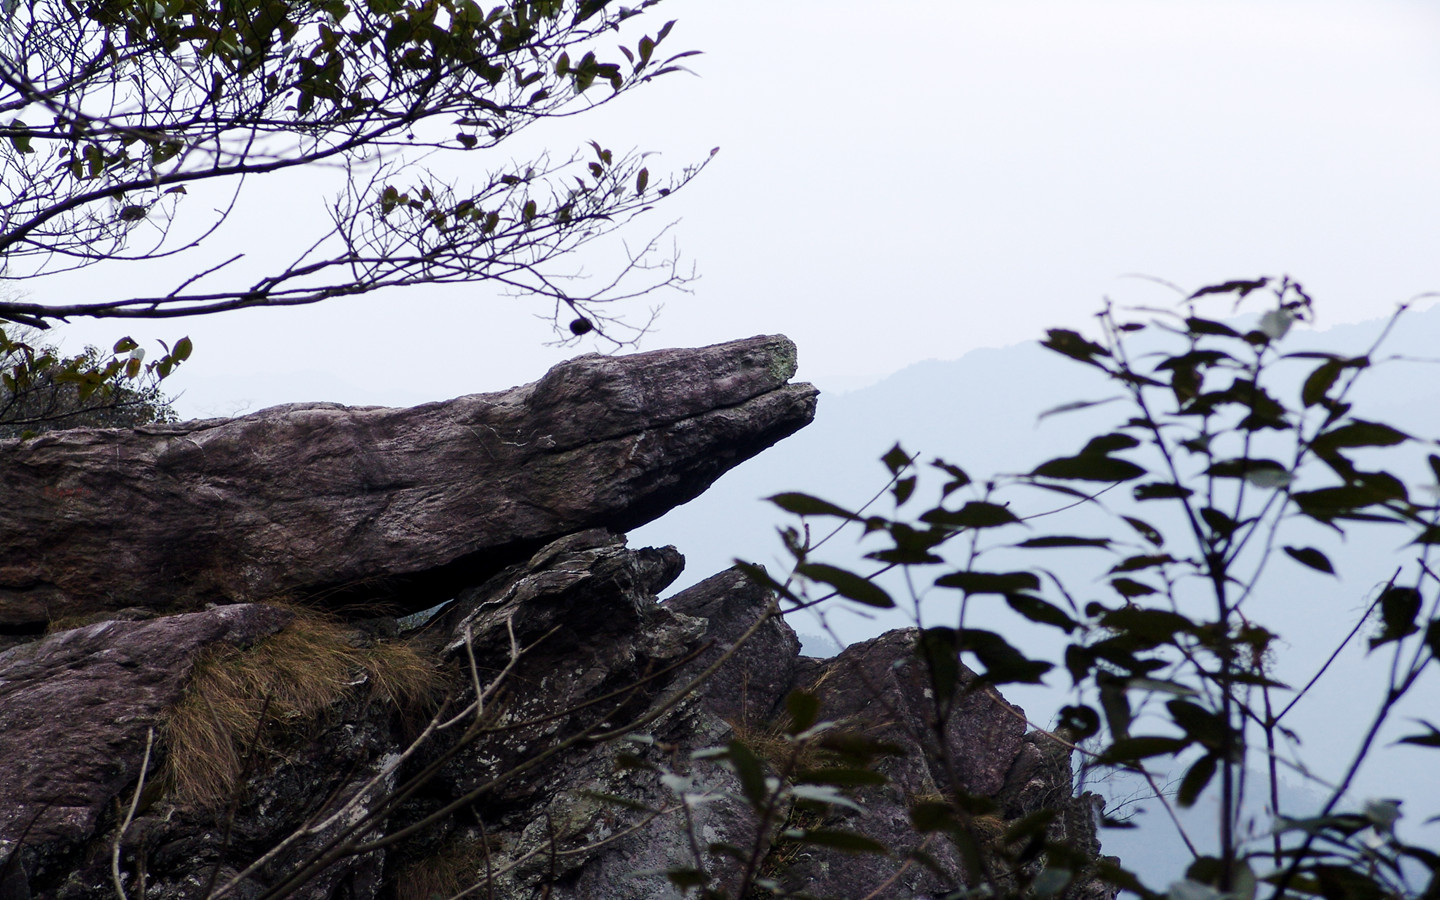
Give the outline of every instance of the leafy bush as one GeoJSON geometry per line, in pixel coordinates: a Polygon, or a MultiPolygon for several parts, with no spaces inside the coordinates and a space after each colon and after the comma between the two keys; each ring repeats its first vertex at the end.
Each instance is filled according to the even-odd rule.
{"type": "MultiPolygon", "coordinates": [[[[1071,330],[1050,330],[1043,346],[1108,376],[1119,396],[1058,406],[1051,415],[1122,400],[1127,416],[1072,454],[1051,459],[1029,472],[978,480],[943,458],[924,465],[898,445],[884,456],[895,513],[886,516],[794,492],[770,498],[803,521],[783,534],[796,566],[784,582],[750,567],[795,610],[840,600],[875,608],[913,607],[920,625],[915,650],[935,689],[934,721],[944,723],[956,692],[1069,676],[1077,699],[1063,708],[1055,734],[1084,747],[1087,765],[1145,774],[1179,763],[1185,774],[1164,802],[1186,807],[1215,796],[1220,810],[1215,854],[1200,853],[1167,891],[1175,899],[1317,896],[1329,899],[1440,896],[1440,853],[1403,841],[1395,830],[1399,801],[1356,802],[1349,793],[1362,766],[1384,764],[1379,737],[1440,655],[1440,593],[1429,552],[1440,539],[1440,509],[1433,494],[1418,497],[1393,471],[1396,453],[1429,443],[1352,411],[1353,386],[1377,363],[1380,342],[1356,355],[1282,352],[1281,343],[1293,322],[1309,318],[1313,303],[1298,282],[1260,277],[1204,287],[1149,323],[1107,306],[1098,342],[1071,330]],[[1336,784],[1308,775],[1287,717],[1300,701],[1318,702],[1313,685],[1361,629],[1358,625],[1307,683],[1285,684],[1277,678],[1278,625],[1261,621],[1264,572],[1283,566],[1335,574],[1323,537],[1371,526],[1398,529],[1410,537],[1415,558],[1378,591],[1364,617],[1373,627],[1367,653],[1388,656],[1388,678],[1369,721],[1355,725],[1361,744],[1336,784]],[[866,571],[819,560],[808,526],[817,520],[857,527],[870,549],[866,571]],[[1067,549],[1101,555],[1105,598],[1085,600],[1039,559],[1067,549]],[[976,627],[1001,604],[1011,615],[1064,637],[1058,655],[1037,654],[1016,645],[1013,630],[976,627]],[[1317,815],[1297,818],[1280,804],[1279,778],[1284,766],[1307,777],[1326,795],[1317,815]],[[1259,296],[1273,301],[1247,332],[1199,314],[1200,304],[1232,297],[1236,307],[1259,296]],[[1241,827],[1254,769],[1261,770],[1274,830],[1255,836],[1241,827]],[[1100,536],[1051,527],[1060,511],[1100,510],[1114,526],[1100,536]],[[936,503],[916,502],[934,477],[940,478],[936,503]],[[1060,509],[1042,509],[1034,499],[1057,496],[1060,509]],[[1287,388],[1288,371],[1305,370],[1287,388]],[[980,676],[966,683],[967,664],[980,676]]],[[[955,793],[912,810],[916,830],[945,833],[970,857],[979,853],[973,820],[984,799],[955,793]]],[[[1044,864],[1020,880],[991,878],[970,887],[995,895],[1055,895],[1073,880],[1078,862],[1045,845],[1044,864]]],[[[731,745],[722,754],[742,777],[756,814],[769,814],[783,778],[766,793],[747,749],[731,745]]],[[[1149,899],[1163,893],[1118,866],[1101,866],[1099,877],[1149,899]]],[[[1440,728],[1428,721],[1398,743],[1440,748],[1440,728]]],[[[1428,467],[1440,481],[1440,456],[1431,453],[1428,467]]],[[[1027,836],[1044,842],[1044,825],[1032,826],[1027,836]]]]}
{"type": "Polygon", "coordinates": [[[83,427],[128,427],[176,420],[176,415],[159,385],[191,353],[191,341],[184,337],[156,361],[145,363],[143,349],[129,336],[118,341],[108,355],[91,346],[77,356],[64,357],[56,347],[36,343],[33,336],[16,327],[0,328],[0,438],[22,437],[50,430],[83,427]]]}

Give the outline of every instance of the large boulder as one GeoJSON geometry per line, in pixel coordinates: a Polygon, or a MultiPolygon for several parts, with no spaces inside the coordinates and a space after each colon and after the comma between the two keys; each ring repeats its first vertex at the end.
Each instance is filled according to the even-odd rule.
{"type": "Polygon", "coordinates": [[[0,773],[0,897],[99,900],[116,896],[115,874],[133,897],[192,900],[214,895],[253,898],[423,898],[471,889],[517,900],[681,900],[685,893],[666,874],[701,868],[727,889],[737,886],[745,867],[716,849],[724,845],[755,856],[764,874],[814,896],[930,896],[977,883],[944,840],[922,841],[908,825],[910,805],[956,787],[995,800],[1004,819],[1032,812],[1040,798],[1069,798],[1069,764],[1037,765],[1021,712],[987,689],[959,697],[939,748],[912,632],[894,632],[826,660],[804,660],[770,593],[731,569],[658,604],[655,595],[676,577],[683,561],[673,548],[631,550],[612,532],[594,529],[566,536],[465,590],[444,609],[397,638],[393,619],[354,623],[354,645],[383,656],[405,647],[420,651],[437,673],[442,708],[406,707],[384,699],[385,664],[339,675],[332,701],[304,715],[275,711],[286,679],[228,679],[209,685],[198,703],[201,711],[257,703],[269,721],[231,731],[232,751],[246,763],[226,790],[198,798],[153,773],[216,751],[211,744],[178,743],[167,723],[199,651],[224,644],[239,668],[302,653],[291,665],[323,666],[334,646],[283,642],[314,614],[242,604],[139,622],[106,622],[48,636],[0,655],[0,751],[26,766],[0,773]],[[864,812],[838,808],[831,823],[884,839],[896,852],[861,856],[786,841],[784,833],[814,815],[791,807],[762,822],[745,799],[741,780],[709,751],[739,737],[760,750],[785,722],[784,697],[794,688],[814,690],[826,719],[892,748],[878,765],[891,781],[854,792],[864,812]],[[137,790],[147,733],[157,733],[147,790],[137,790]],[[927,852],[938,873],[906,859],[911,849],[927,852]]]}
{"type": "Polygon", "coordinates": [[[307,404],[280,406],[243,417],[114,430],[78,429],[0,443],[0,633],[36,633],[44,622],[136,605],[171,613],[203,608],[206,602],[246,602],[288,595],[337,607],[387,600],[413,611],[433,605],[558,537],[595,526],[633,528],[698,495],[724,472],[810,422],[817,393],[810,385],[787,383],[795,370],[795,347],[783,336],[767,336],[690,350],[664,350],[621,357],[583,356],[557,366],[535,384],[400,410],[307,404]]]}
{"type": "Polygon", "coordinates": [[[22,844],[45,857],[88,841],[123,790],[139,781],[150,749],[158,760],[167,713],[180,698],[195,660],[205,649],[220,644],[244,646],[281,629],[291,614],[276,608],[246,604],[145,621],[103,621],[0,652],[0,767],[0,858],[8,858],[22,844]]]}

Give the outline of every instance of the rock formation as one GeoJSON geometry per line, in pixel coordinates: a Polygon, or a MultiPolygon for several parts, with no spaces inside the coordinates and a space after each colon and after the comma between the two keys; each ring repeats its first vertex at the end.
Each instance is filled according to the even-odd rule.
{"type": "MultiPolygon", "coordinates": [[[[988,805],[1000,823],[1036,812],[1041,798],[1070,800],[1069,772],[1048,764],[1056,756],[994,690],[964,690],[940,733],[910,632],[893,632],[825,660],[804,659],[771,594],[732,569],[657,603],[684,564],[675,548],[628,549],[620,532],[699,492],[723,470],[804,424],[813,412],[814,389],[788,383],[794,350],[784,338],[758,338],[718,347],[565,363],[535,385],[403,411],[287,406],[243,418],[114,432],[78,431],[0,446],[0,476],[8,491],[32,491],[0,525],[5,552],[0,606],[17,642],[0,659],[0,898],[394,898],[488,896],[529,900],[677,899],[691,877],[730,891],[748,874],[801,895],[890,898],[941,895],[981,880],[947,838],[915,833],[909,809],[958,789],[988,805]],[[775,773],[799,744],[785,737],[787,695],[809,691],[834,727],[803,747],[822,762],[858,752],[885,776],[847,791],[845,804],[806,803],[796,793],[760,817],[734,740],[775,773]],[[851,854],[793,839],[804,830],[838,828],[879,837],[889,854],[851,854]],[[100,621],[39,636],[22,633],[58,612],[95,614],[100,621]],[[43,529],[52,541],[97,542],[106,522],[118,531],[112,545],[43,549],[21,526],[43,529]],[[45,488],[118,492],[113,498],[71,493],[41,516],[45,488]],[[124,504],[155,517],[120,528],[124,504]],[[180,523],[207,524],[206,536],[185,540],[180,523]],[[435,604],[443,609],[398,620],[393,615],[435,604]]],[[[1057,817],[1050,833],[1073,845],[1094,843],[1090,816],[1057,817]]],[[[1069,896],[1104,896],[1081,878],[1069,896]]]]}
{"type": "Polygon", "coordinates": [[[336,604],[384,593],[414,610],[424,609],[555,538],[596,525],[633,528],[698,495],[726,470],[797,430],[813,418],[816,390],[786,383],[795,371],[795,346],[784,337],[762,337],[697,350],[642,353],[626,357],[584,356],[558,366],[537,382],[500,393],[472,395],[407,409],[349,408],[331,404],[289,404],[244,416],[129,429],[81,429],[49,433],[30,440],[0,442],[0,492],[7,500],[0,522],[0,629],[32,631],[53,620],[139,605],[170,613],[287,595],[336,604]]]}

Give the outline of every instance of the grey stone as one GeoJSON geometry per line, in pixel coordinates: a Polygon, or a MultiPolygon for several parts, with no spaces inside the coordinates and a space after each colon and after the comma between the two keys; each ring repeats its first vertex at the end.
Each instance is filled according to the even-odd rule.
{"type": "Polygon", "coordinates": [[[79,429],[0,443],[0,489],[7,501],[0,523],[0,630],[34,630],[50,620],[137,605],[168,613],[198,609],[208,602],[248,602],[288,594],[335,606],[385,599],[410,612],[425,609],[561,536],[598,525],[624,531],[697,496],[725,471],[807,424],[814,415],[816,390],[787,382],[795,370],[795,345],[776,335],[690,350],[665,350],[620,357],[584,356],[559,365],[535,384],[401,410],[293,403],[242,417],[113,430],[79,429]]]}

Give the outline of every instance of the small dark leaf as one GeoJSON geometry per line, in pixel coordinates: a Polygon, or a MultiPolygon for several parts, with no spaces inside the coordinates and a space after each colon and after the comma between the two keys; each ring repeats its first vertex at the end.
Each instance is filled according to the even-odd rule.
{"type": "Polygon", "coordinates": [[[1372,648],[1401,639],[1419,630],[1416,621],[1422,606],[1422,596],[1416,589],[1404,587],[1390,587],[1385,589],[1380,598],[1380,609],[1383,623],[1381,633],[1369,642],[1372,648]]]}
{"type": "Polygon", "coordinates": [[[1087,340],[1076,332],[1062,329],[1052,329],[1047,331],[1047,338],[1041,342],[1042,346],[1068,357],[1104,369],[1108,368],[1096,358],[1107,358],[1111,355],[1104,347],[1087,340]]]}
{"type": "Polygon", "coordinates": [[[790,721],[787,729],[790,734],[798,734],[812,727],[817,720],[820,706],[817,696],[811,692],[799,690],[793,690],[787,696],[785,702],[790,721]]]}
{"type": "Polygon", "coordinates": [[[1136,486],[1133,492],[1135,499],[1139,501],[1158,499],[1184,499],[1194,494],[1193,490],[1173,483],[1155,482],[1136,486]]]}
{"type": "Polygon", "coordinates": [[[1229,538],[1240,525],[1236,521],[1224,513],[1211,507],[1204,507],[1199,512],[1200,516],[1218,539],[1224,540],[1229,538]]]}
{"type": "Polygon", "coordinates": [[[1108,433],[1091,439],[1078,455],[1082,456],[1105,455],[1122,450],[1132,449],[1139,446],[1139,440],[1129,435],[1121,433],[1108,433]]]}
{"type": "Polygon", "coordinates": [[[1312,547],[1298,548],[1286,545],[1283,549],[1285,553],[1298,562],[1318,571],[1334,575],[1334,568],[1324,553],[1312,547]]]}
{"type": "Polygon", "coordinates": [[[1099,756],[1102,763],[1123,764],[1132,764],[1151,757],[1177,754],[1190,746],[1192,742],[1187,739],[1155,736],[1138,737],[1118,739],[1099,756]]]}
{"type": "Polygon", "coordinates": [[[1102,670],[1096,672],[1096,682],[1099,689],[1099,701],[1111,734],[1118,740],[1129,737],[1128,727],[1132,720],[1132,713],[1127,695],[1125,681],[1102,670]]]}
{"type": "Polygon", "coordinates": [[[840,595],[865,605],[884,609],[893,608],[895,604],[886,591],[865,578],[838,567],[820,563],[805,563],[796,567],[796,573],[809,579],[830,585],[840,595]]]}
{"type": "Polygon", "coordinates": [[[1109,547],[1112,542],[1109,538],[1093,538],[1070,536],[1045,536],[1043,537],[1032,538],[1014,545],[1021,548],[1033,549],[1052,548],[1097,547],[1102,548],[1109,547]]]}
{"type": "Polygon", "coordinates": [[[950,480],[943,489],[943,494],[946,498],[954,491],[971,483],[969,476],[959,467],[937,458],[930,464],[934,467],[940,469],[950,476],[950,480]]]}
{"type": "Polygon", "coordinates": [[[835,516],[851,520],[859,519],[856,515],[827,501],[803,493],[787,492],[767,497],[768,500],[787,512],[799,515],[822,515],[835,516]]]}
{"type": "Polygon", "coordinates": [[[1251,292],[1264,288],[1270,283],[1270,278],[1261,278],[1254,280],[1233,280],[1218,284],[1203,287],[1191,294],[1189,299],[1196,299],[1203,296],[1228,293],[1236,293],[1243,298],[1251,292]]]}
{"type": "Polygon", "coordinates": [[[11,120],[8,130],[10,141],[16,150],[23,154],[34,153],[30,136],[31,130],[28,125],[18,118],[11,120]]]}
{"type": "Polygon", "coordinates": [[[918,564],[941,563],[944,559],[930,551],[956,532],[945,528],[916,529],[902,522],[888,522],[879,517],[872,517],[865,522],[866,532],[886,530],[894,542],[895,547],[867,554],[867,558],[887,563],[900,564],[918,564]]]}
{"type": "Polygon", "coordinates": [[[1050,416],[1088,408],[1109,403],[1124,398],[1117,396],[1098,400],[1069,402],[1043,411],[1037,416],[1037,420],[1043,420],[1050,416]]]}
{"type": "Polygon", "coordinates": [[[936,586],[957,588],[969,594],[977,594],[990,593],[999,594],[1040,589],[1040,582],[1038,576],[1031,572],[994,573],[987,572],[963,571],[948,574],[935,579],[936,586]]]}
{"type": "Polygon", "coordinates": [[[993,632],[979,629],[966,629],[961,634],[959,647],[972,653],[984,667],[983,678],[993,684],[1023,683],[1032,684],[1042,684],[1043,675],[1054,667],[1050,663],[1031,659],[1023,655],[1001,636],[993,632]]]}
{"type": "Polygon", "coordinates": [[[1067,671],[1071,674],[1072,680],[1077,686],[1084,682],[1095,665],[1097,655],[1088,648],[1073,644],[1065,649],[1065,663],[1067,671]]]}
{"type": "Polygon", "coordinates": [[[1412,735],[1400,739],[1398,743],[1440,748],[1440,729],[1428,721],[1421,720],[1421,724],[1428,728],[1428,734],[1412,735]]]}
{"type": "Polygon", "coordinates": [[[911,458],[898,443],[883,455],[881,460],[887,467],[892,475],[896,475],[911,464],[911,458]]]}
{"type": "Polygon", "coordinates": [[[1191,807],[1214,776],[1218,763],[1218,757],[1212,753],[1208,753],[1193,764],[1186,773],[1181,782],[1177,795],[1177,802],[1183,808],[1191,807]]]}
{"type": "Polygon", "coordinates": [[[710,877],[707,873],[700,869],[681,867],[667,869],[665,873],[667,880],[684,892],[691,888],[700,888],[709,883],[710,877]]]}
{"type": "Polygon", "coordinates": [[[1213,751],[1222,751],[1230,739],[1229,730],[1222,716],[1192,701],[1184,699],[1176,699],[1167,702],[1166,707],[1172,719],[1186,734],[1190,738],[1201,743],[1213,751]]]}
{"type": "Polygon", "coordinates": [[[1363,870],[1340,864],[1316,864],[1310,867],[1310,873],[1318,883],[1318,893],[1328,900],[1386,900],[1395,896],[1394,892],[1363,870]]]}
{"type": "MultiPolygon", "coordinates": [[[[1239,333],[1225,324],[1216,321],[1192,317],[1185,320],[1187,330],[1193,335],[1211,335],[1229,337],[1240,337],[1239,333]]],[[[1192,296],[1200,296],[1199,292],[1192,296]]]]}
{"type": "Polygon", "coordinates": [[[1163,546],[1164,540],[1161,534],[1154,528],[1144,521],[1134,517],[1126,516],[1122,516],[1123,520],[1139,533],[1142,537],[1153,545],[1157,547],[1163,546]]]}
{"type": "Polygon", "coordinates": [[[839,850],[846,853],[869,853],[883,855],[888,855],[889,851],[885,845],[871,838],[849,830],[831,829],[807,829],[792,839],[800,843],[826,847],[839,850]]]}
{"type": "Polygon", "coordinates": [[[959,511],[952,511],[941,508],[933,509],[920,516],[920,520],[928,524],[946,526],[953,528],[980,528],[997,527],[1021,521],[1004,506],[983,501],[968,501],[959,511]]]}
{"type": "Polygon", "coordinates": [[[1110,585],[1126,599],[1157,593],[1156,589],[1128,578],[1120,577],[1111,580],[1110,585]]]}
{"type": "Polygon", "coordinates": [[[1138,637],[1150,645],[1174,643],[1174,635],[1192,633],[1196,628],[1195,623],[1183,615],[1169,610],[1129,606],[1104,612],[1098,619],[1103,627],[1138,637]]]}
{"type": "Polygon", "coordinates": [[[1345,367],[1342,361],[1338,359],[1328,359],[1315,369],[1306,379],[1302,388],[1301,396],[1302,404],[1307,408],[1313,407],[1324,399],[1345,367]]]}
{"type": "Polygon", "coordinates": [[[1026,593],[1006,593],[1005,598],[1011,608],[1030,621],[1054,626],[1063,630],[1068,634],[1078,627],[1077,623],[1061,609],[1050,602],[1026,593]]]}
{"type": "Polygon", "coordinates": [[[917,832],[924,834],[957,828],[958,824],[953,811],[947,803],[933,801],[921,801],[912,805],[910,809],[911,823],[917,832]]]}
{"type": "Polygon", "coordinates": [[[1129,461],[1099,454],[1053,459],[1038,466],[1031,474],[1036,476],[1066,480],[1078,480],[1102,482],[1120,482],[1148,475],[1147,469],[1129,461]]]}
{"type": "Polygon", "coordinates": [[[1159,555],[1140,555],[1132,556],[1117,564],[1109,570],[1110,574],[1137,571],[1151,568],[1162,567],[1167,564],[1175,562],[1174,558],[1167,554],[1159,555]]]}
{"type": "Polygon", "coordinates": [[[1356,472],[1350,485],[1295,493],[1291,496],[1303,514],[1323,522],[1336,518],[1359,518],[1357,511],[1365,507],[1397,500],[1404,500],[1406,496],[1404,485],[1386,473],[1366,473],[1356,472]]]}
{"type": "Polygon", "coordinates": [[[1232,355],[1223,351],[1207,348],[1194,350],[1175,356],[1169,357],[1154,367],[1157,372],[1166,370],[1191,369],[1202,367],[1210,367],[1228,361],[1235,360],[1232,355]]]}
{"type": "Polygon", "coordinates": [[[938,701],[946,704],[959,685],[960,673],[958,658],[959,648],[955,629],[937,626],[925,629],[918,634],[916,655],[926,664],[938,701]]]}
{"type": "Polygon", "coordinates": [[[1068,705],[1061,708],[1059,726],[1070,730],[1072,734],[1071,741],[1077,743],[1098,733],[1100,726],[1100,719],[1098,713],[1093,709],[1087,706],[1068,705]]]}
{"type": "Polygon", "coordinates": [[[743,792],[753,808],[757,810],[763,808],[768,797],[765,778],[763,769],[757,757],[742,741],[732,740],[727,745],[726,757],[735,771],[743,792]]]}
{"type": "Polygon", "coordinates": [[[1176,399],[1177,404],[1182,405],[1195,397],[1203,387],[1203,377],[1195,366],[1188,367],[1176,367],[1172,373],[1171,387],[1176,399]]]}
{"type": "Polygon", "coordinates": [[[1392,446],[1411,439],[1411,436],[1386,424],[1359,420],[1353,420],[1348,423],[1316,436],[1312,443],[1312,447],[1317,453],[1336,448],[1345,448],[1379,446],[1392,446]]]}

